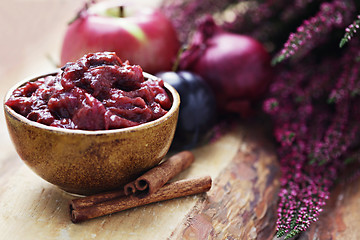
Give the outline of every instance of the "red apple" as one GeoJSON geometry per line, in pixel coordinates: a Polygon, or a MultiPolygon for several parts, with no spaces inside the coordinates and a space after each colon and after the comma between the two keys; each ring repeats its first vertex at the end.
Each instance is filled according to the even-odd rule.
{"type": "Polygon", "coordinates": [[[63,43],[61,54],[61,66],[68,62],[77,60],[85,54],[92,52],[107,51],[115,52],[123,60],[129,60],[131,64],[137,64],[141,66],[144,71],[154,74],[161,71],[167,71],[171,69],[177,55],[180,45],[175,29],[167,18],[159,10],[146,7],[142,7],[126,4],[122,1],[107,1],[96,3],[85,8],[80,12],[77,19],[69,24],[63,43]]]}

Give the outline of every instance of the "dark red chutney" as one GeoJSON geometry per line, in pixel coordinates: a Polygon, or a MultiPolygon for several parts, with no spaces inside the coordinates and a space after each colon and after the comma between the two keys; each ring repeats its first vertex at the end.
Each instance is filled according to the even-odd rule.
{"type": "Polygon", "coordinates": [[[123,63],[114,53],[106,52],[86,54],[76,62],[67,63],[57,75],[44,77],[33,82],[29,82],[14,91],[5,104],[10,107],[18,113],[32,120],[46,125],[70,129],[97,130],[117,129],[134,126],[157,119],[166,114],[172,104],[161,79],[144,79],[143,72],[139,65],[130,65],[127,61],[123,63]]]}

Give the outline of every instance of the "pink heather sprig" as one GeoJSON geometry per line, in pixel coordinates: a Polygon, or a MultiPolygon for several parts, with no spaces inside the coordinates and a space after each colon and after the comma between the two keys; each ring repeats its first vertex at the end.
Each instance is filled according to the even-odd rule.
{"type": "Polygon", "coordinates": [[[342,47],[349,41],[351,40],[351,39],[355,34],[359,28],[360,26],[360,15],[358,15],[356,20],[345,29],[345,33],[343,38],[341,40],[339,46],[342,47]]]}
{"type": "MultiPolygon", "coordinates": [[[[337,111],[332,118],[332,122],[325,134],[324,139],[315,143],[314,144],[314,148],[311,154],[311,163],[318,162],[319,164],[323,164],[339,157],[346,151],[349,145],[355,136],[351,135],[345,135],[349,120],[349,116],[350,104],[348,99],[337,104],[337,111]]],[[[357,124],[353,126],[353,130],[357,130],[357,124]]]]}
{"type": "Polygon", "coordinates": [[[306,231],[310,224],[317,221],[324,205],[329,196],[329,186],[322,184],[318,181],[323,176],[318,176],[313,179],[309,177],[305,177],[311,181],[306,181],[299,173],[297,176],[297,180],[289,179],[290,184],[285,188],[283,188],[279,196],[280,198],[280,202],[278,210],[277,233],[277,237],[281,237],[285,235],[285,239],[293,237],[301,232],[306,231]],[[306,186],[304,186],[304,182],[306,182],[306,186]]]}
{"type": "Polygon", "coordinates": [[[360,80],[360,76],[355,70],[349,71],[359,64],[358,57],[360,49],[360,41],[352,41],[351,45],[347,48],[342,57],[328,57],[316,64],[310,59],[281,72],[270,88],[270,98],[263,103],[263,110],[271,115],[274,122],[274,135],[279,143],[278,152],[282,174],[277,226],[277,236],[283,236],[287,239],[307,229],[313,222],[317,221],[332,187],[348,156],[348,150],[354,143],[359,135],[360,109],[360,99],[358,95],[351,94],[360,80]],[[347,90],[335,101],[328,103],[329,96],[341,90],[347,90]]]}
{"type": "Polygon", "coordinates": [[[341,161],[338,159],[331,163],[315,167],[307,164],[307,160],[304,152],[296,146],[291,146],[292,152],[281,159],[281,169],[283,173],[283,176],[281,180],[281,189],[279,195],[278,215],[277,226],[277,236],[281,237],[285,235],[285,240],[292,237],[307,229],[312,223],[317,221],[320,214],[329,196],[329,191],[334,183],[341,168],[341,161]]]}
{"type": "Polygon", "coordinates": [[[345,24],[347,19],[351,14],[348,9],[353,9],[348,5],[351,4],[352,6],[352,1],[335,0],[330,3],[323,3],[320,7],[320,11],[313,17],[308,20],[305,20],[302,25],[298,26],[296,33],[291,33],[288,39],[283,48],[277,56],[273,59],[272,63],[276,64],[294,55],[301,50],[306,52],[313,48],[320,43],[322,39],[326,36],[332,31],[334,27],[341,27],[345,24]]]}
{"type": "Polygon", "coordinates": [[[336,112],[333,116],[331,124],[326,132],[323,141],[313,142],[312,160],[320,163],[320,164],[337,158],[343,155],[351,144],[356,138],[356,134],[359,129],[356,119],[358,118],[357,109],[359,107],[350,101],[355,97],[353,90],[360,80],[360,71],[359,73],[360,63],[357,59],[357,55],[360,54],[360,50],[353,46],[342,59],[342,62],[346,62],[344,69],[337,81],[335,89],[332,90],[328,101],[330,103],[335,103],[336,112]]]}
{"type": "Polygon", "coordinates": [[[338,81],[335,88],[331,92],[328,101],[330,103],[335,103],[340,101],[347,97],[354,96],[358,94],[358,87],[360,84],[360,52],[357,48],[352,48],[351,55],[345,56],[343,61],[348,63],[344,67],[343,72],[338,81]]]}
{"type": "Polygon", "coordinates": [[[290,238],[307,229],[311,223],[317,221],[324,205],[329,196],[329,191],[337,176],[338,171],[340,168],[334,163],[320,166],[315,168],[312,166],[306,164],[306,158],[303,153],[296,148],[293,148],[293,152],[281,159],[281,164],[282,172],[284,173],[281,182],[281,190],[279,194],[278,216],[277,227],[277,236],[280,237],[286,235],[285,239],[290,238]]]}

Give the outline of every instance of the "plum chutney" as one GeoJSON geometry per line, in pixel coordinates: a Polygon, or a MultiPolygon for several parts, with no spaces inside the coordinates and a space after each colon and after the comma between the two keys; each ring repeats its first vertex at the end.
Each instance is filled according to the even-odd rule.
{"type": "Polygon", "coordinates": [[[69,129],[100,130],[116,129],[134,126],[157,119],[166,114],[172,104],[161,79],[145,79],[141,67],[137,65],[130,65],[128,61],[123,63],[114,53],[105,52],[87,54],[75,62],[67,63],[57,75],[44,77],[32,82],[28,82],[23,86],[15,90],[5,104],[18,113],[29,119],[46,125],[69,129]]]}

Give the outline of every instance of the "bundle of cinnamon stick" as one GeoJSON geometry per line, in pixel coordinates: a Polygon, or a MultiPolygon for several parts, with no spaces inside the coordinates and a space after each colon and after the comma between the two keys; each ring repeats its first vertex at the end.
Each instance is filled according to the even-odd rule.
{"type": "Polygon", "coordinates": [[[94,195],[76,199],[70,201],[70,214],[72,223],[76,223],[128,209],[156,202],[202,193],[208,191],[211,187],[212,181],[210,176],[181,180],[170,183],[168,183],[171,179],[190,166],[194,161],[194,155],[189,151],[183,151],[171,157],[157,166],[153,168],[132,182],[125,185],[123,189],[94,195]]]}

